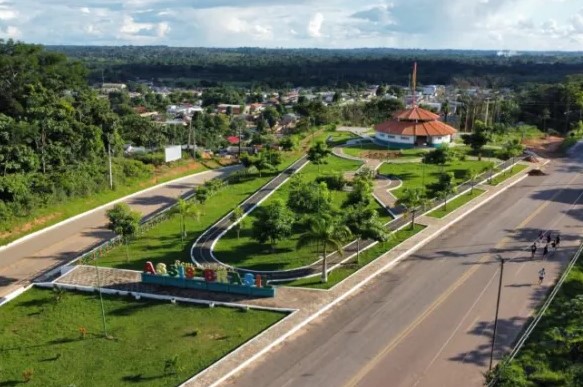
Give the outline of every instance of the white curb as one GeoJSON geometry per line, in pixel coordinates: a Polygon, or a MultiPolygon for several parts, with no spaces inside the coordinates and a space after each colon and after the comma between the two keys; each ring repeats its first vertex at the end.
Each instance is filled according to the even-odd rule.
{"type": "Polygon", "coordinates": [[[95,208],[74,216],[73,216],[62,221],[22,237],[5,245],[0,246],[0,252],[8,248],[24,242],[37,236],[62,226],[85,216],[96,212],[115,204],[158,188],[197,176],[226,169],[235,169],[234,166],[228,166],[214,170],[209,170],[192,174],[162,183],[156,185],[123,197],[99,206],[95,208]]]}

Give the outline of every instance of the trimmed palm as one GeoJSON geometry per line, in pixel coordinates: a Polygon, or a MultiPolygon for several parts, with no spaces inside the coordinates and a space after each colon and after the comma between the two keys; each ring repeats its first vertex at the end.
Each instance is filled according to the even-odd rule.
{"type": "Polygon", "coordinates": [[[350,231],[347,226],[339,223],[337,219],[327,216],[323,216],[312,219],[309,225],[309,229],[300,236],[297,242],[296,248],[300,249],[306,246],[318,243],[322,248],[322,282],[326,283],[328,279],[327,270],[327,253],[331,251],[336,251],[340,254],[343,254],[343,241],[350,235],[350,231]]]}
{"type": "Polygon", "coordinates": [[[397,201],[397,205],[401,205],[405,207],[407,212],[411,214],[412,218],[411,227],[413,229],[415,225],[415,218],[416,212],[420,206],[426,206],[427,202],[424,191],[420,189],[404,189],[403,194],[397,201]]]}
{"type": "Polygon", "coordinates": [[[183,241],[187,234],[186,231],[186,225],[185,218],[192,214],[196,214],[196,208],[193,202],[185,200],[181,198],[182,199],[178,199],[176,206],[174,208],[173,212],[180,216],[180,228],[181,240],[183,241]]]}

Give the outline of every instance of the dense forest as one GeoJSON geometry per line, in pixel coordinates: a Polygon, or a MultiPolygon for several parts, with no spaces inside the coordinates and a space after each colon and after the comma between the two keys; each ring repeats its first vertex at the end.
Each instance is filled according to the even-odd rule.
{"type": "Polygon", "coordinates": [[[89,68],[91,81],[125,82],[138,79],[153,80],[157,83],[187,87],[196,86],[209,86],[219,83],[230,83],[250,85],[266,85],[274,88],[304,86],[327,86],[344,87],[350,84],[369,83],[383,83],[407,85],[412,61],[418,61],[421,70],[418,75],[419,83],[451,84],[459,80],[486,87],[512,86],[527,82],[557,82],[572,74],[583,73],[583,57],[578,53],[551,52],[545,53],[528,52],[509,56],[492,51],[364,49],[340,50],[310,49],[212,48],[194,48],[154,46],[49,46],[50,50],[61,52],[72,58],[82,60],[89,68]]]}

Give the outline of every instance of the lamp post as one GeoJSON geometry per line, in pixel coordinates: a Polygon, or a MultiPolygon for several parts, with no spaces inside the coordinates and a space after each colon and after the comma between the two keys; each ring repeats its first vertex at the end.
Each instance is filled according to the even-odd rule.
{"type": "Polygon", "coordinates": [[[504,263],[509,259],[505,259],[498,255],[498,259],[500,262],[500,271],[498,291],[495,316],[494,326],[493,330],[491,346],[491,350],[489,366],[489,370],[492,370],[494,351],[496,337],[498,321],[499,309],[500,302],[503,277],[504,263]]]}

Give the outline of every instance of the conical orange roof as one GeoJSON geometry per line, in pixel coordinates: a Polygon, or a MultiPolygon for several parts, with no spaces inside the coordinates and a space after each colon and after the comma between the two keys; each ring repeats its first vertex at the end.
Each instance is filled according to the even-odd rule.
{"type": "Polygon", "coordinates": [[[394,118],[400,121],[433,121],[437,120],[441,117],[436,114],[424,109],[417,106],[407,109],[401,111],[395,114],[394,118]]]}

